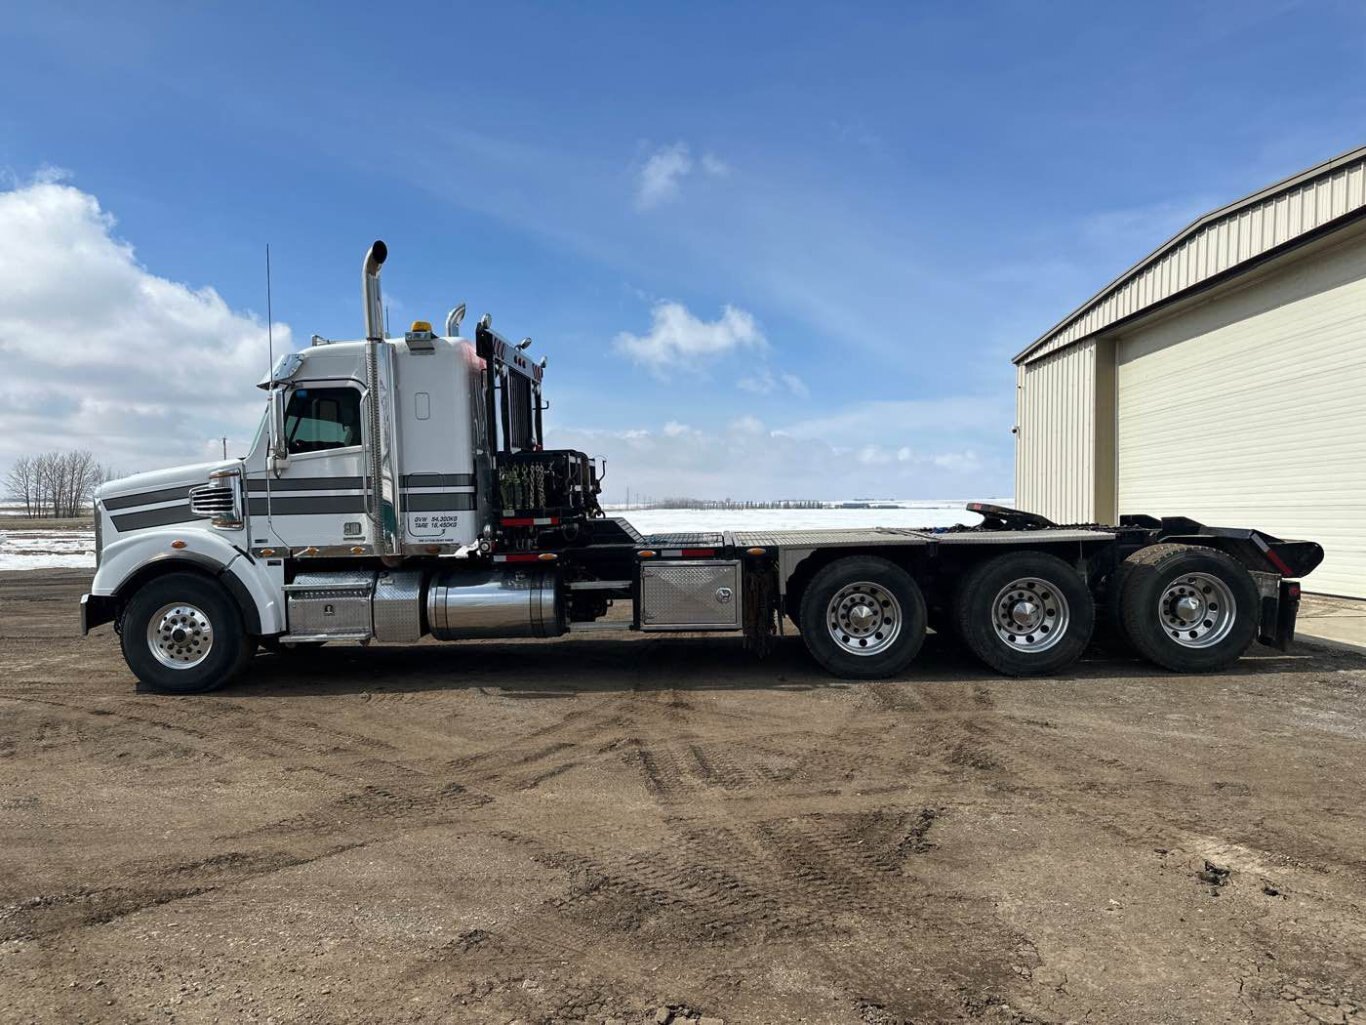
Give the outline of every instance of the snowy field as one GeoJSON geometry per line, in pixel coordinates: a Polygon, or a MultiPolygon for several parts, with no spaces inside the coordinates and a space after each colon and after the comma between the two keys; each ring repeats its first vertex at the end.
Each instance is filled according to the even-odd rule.
{"type": "Polygon", "coordinates": [[[17,530],[0,528],[0,571],[57,568],[94,568],[95,562],[93,529],[58,530],[28,529],[17,530]]]}
{"type": "Polygon", "coordinates": [[[780,509],[650,510],[607,508],[607,515],[626,519],[643,534],[691,531],[854,528],[879,526],[918,528],[980,523],[982,519],[976,514],[967,512],[962,501],[897,502],[897,508],[784,510],[780,509]]]}
{"type": "MultiPolygon", "coordinates": [[[[643,534],[700,531],[787,529],[821,529],[882,526],[920,528],[980,523],[980,516],[966,512],[961,501],[898,502],[896,508],[783,510],[779,509],[725,510],[629,510],[608,506],[606,514],[627,519],[643,534]]],[[[95,568],[93,530],[5,529],[0,517],[0,571],[57,568],[95,568]]]]}

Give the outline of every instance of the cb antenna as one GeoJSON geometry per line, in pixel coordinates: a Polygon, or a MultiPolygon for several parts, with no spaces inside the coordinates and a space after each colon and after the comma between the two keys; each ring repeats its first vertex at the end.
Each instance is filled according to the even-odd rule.
{"type": "Polygon", "coordinates": [[[273,384],[272,380],[274,364],[273,353],[273,322],[271,274],[270,246],[268,242],[265,247],[265,255],[267,298],[267,312],[268,354],[269,363],[268,370],[268,386],[273,384]]]}
{"type": "Polygon", "coordinates": [[[275,425],[273,383],[274,360],[273,353],[273,315],[271,277],[270,247],[268,242],[265,247],[267,299],[267,320],[268,354],[269,365],[266,378],[268,403],[267,409],[268,441],[269,448],[266,458],[267,471],[265,475],[267,517],[271,517],[272,511],[270,480],[271,476],[270,470],[274,460],[274,455],[278,450],[279,439],[275,436],[275,425]]]}

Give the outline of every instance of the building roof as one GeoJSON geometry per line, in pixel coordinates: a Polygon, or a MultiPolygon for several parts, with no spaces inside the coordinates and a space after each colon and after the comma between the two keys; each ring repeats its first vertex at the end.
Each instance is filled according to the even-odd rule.
{"type": "Polygon", "coordinates": [[[1104,287],[1014,357],[1015,364],[1031,362],[1193,289],[1215,277],[1223,277],[1302,240],[1366,209],[1366,149],[1363,145],[1203,215],[1104,287]]]}

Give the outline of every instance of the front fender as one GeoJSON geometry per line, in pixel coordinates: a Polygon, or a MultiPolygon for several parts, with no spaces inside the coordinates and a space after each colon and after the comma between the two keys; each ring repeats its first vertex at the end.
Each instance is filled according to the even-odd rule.
{"type": "Polygon", "coordinates": [[[99,566],[91,586],[91,593],[98,596],[115,596],[133,577],[153,564],[174,561],[196,566],[218,575],[243,553],[223,537],[203,531],[182,526],[178,529],[156,529],[141,531],[107,544],[100,553],[99,566]],[[183,547],[172,547],[175,542],[183,547]]]}
{"type": "Polygon", "coordinates": [[[182,529],[147,530],[111,543],[100,552],[100,565],[91,586],[91,594],[97,597],[118,597],[129,582],[152,566],[168,570],[192,566],[219,577],[241,607],[249,629],[254,633],[267,636],[285,632],[285,624],[282,577],[269,572],[265,566],[249,557],[224,537],[201,530],[182,529]],[[172,542],[180,542],[184,547],[172,548],[172,542]]]}

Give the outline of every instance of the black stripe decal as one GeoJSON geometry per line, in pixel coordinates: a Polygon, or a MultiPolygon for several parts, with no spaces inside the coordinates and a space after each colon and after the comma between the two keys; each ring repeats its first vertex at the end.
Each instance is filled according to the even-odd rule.
{"type": "Polygon", "coordinates": [[[474,473],[405,473],[403,477],[403,488],[470,488],[474,483],[474,473]]]}
{"type": "Polygon", "coordinates": [[[247,491],[251,493],[265,493],[268,487],[271,494],[304,491],[331,490],[360,490],[363,486],[363,478],[356,476],[301,478],[268,481],[264,478],[253,478],[246,481],[247,491]]]}
{"type": "Polygon", "coordinates": [[[202,518],[192,513],[188,503],[169,507],[113,516],[111,518],[114,527],[121,532],[196,520],[202,518]]]}
{"type": "Polygon", "coordinates": [[[187,498],[189,489],[184,485],[177,487],[142,493],[123,496],[102,500],[105,508],[110,511],[132,507],[149,505],[178,500],[183,500],[187,498]]]}
{"type": "Polygon", "coordinates": [[[250,498],[248,504],[251,515],[265,515],[269,513],[275,515],[320,515],[340,513],[363,513],[367,508],[364,495],[311,496],[305,497],[276,497],[273,493],[271,498],[250,498]]]}
{"type": "Polygon", "coordinates": [[[402,476],[402,487],[454,487],[471,486],[475,484],[474,474],[413,473],[402,476]]]}
{"type": "Polygon", "coordinates": [[[475,495],[471,493],[409,493],[404,496],[401,504],[405,512],[425,512],[471,510],[475,509],[475,495]]]}

